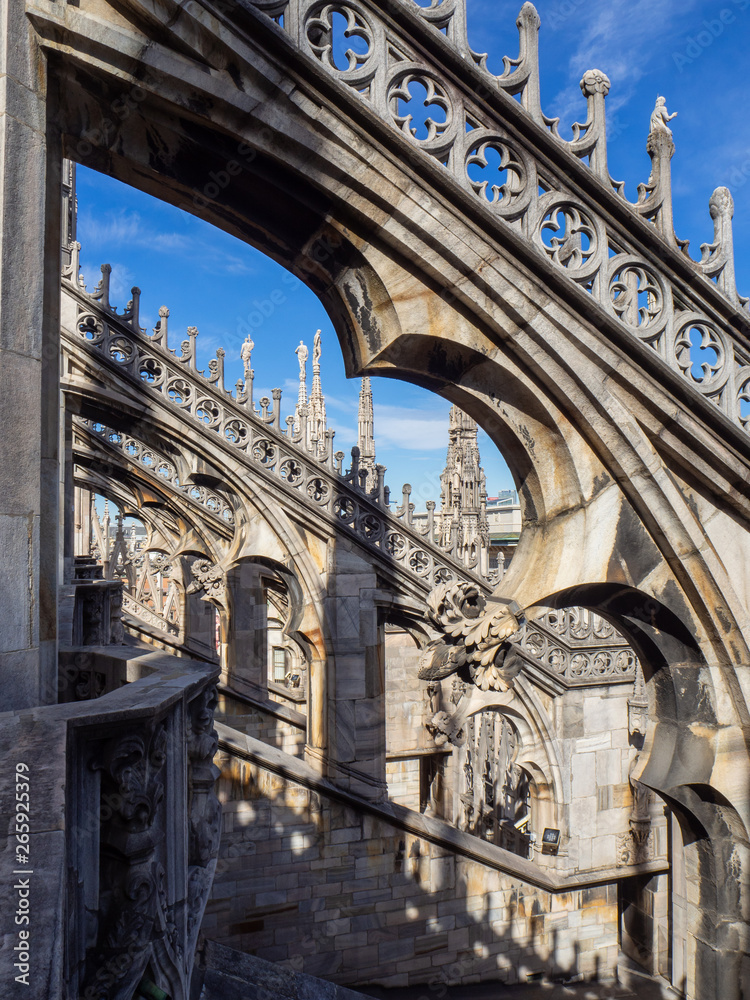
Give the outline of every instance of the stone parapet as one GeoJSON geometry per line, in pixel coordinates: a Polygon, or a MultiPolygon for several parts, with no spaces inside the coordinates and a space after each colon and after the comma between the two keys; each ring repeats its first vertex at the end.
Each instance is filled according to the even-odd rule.
{"type": "Polygon", "coordinates": [[[115,688],[92,700],[0,714],[0,744],[8,772],[0,790],[0,808],[10,821],[0,860],[5,888],[0,905],[3,963],[7,982],[11,972],[26,996],[37,1000],[131,995],[144,976],[176,1000],[187,998],[198,929],[214,869],[220,826],[220,809],[213,788],[217,772],[212,763],[216,742],[212,727],[217,667],[122,647],[69,651],[87,656],[93,673],[115,681],[115,688]]]}

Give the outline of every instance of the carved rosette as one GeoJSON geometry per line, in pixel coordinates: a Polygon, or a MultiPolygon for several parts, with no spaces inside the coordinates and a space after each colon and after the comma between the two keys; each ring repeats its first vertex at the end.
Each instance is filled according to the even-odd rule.
{"type": "Polygon", "coordinates": [[[427,680],[441,679],[466,668],[471,679],[482,690],[504,691],[510,687],[521,668],[522,660],[507,640],[521,628],[516,616],[504,609],[487,612],[485,599],[477,585],[466,583],[441,585],[433,590],[428,599],[430,618],[444,636],[428,644],[420,660],[419,678],[427,680]]]}
{"type": "Polygon", "coordinates": [[[226,593],[226,578],[224,570],[218,565],[214,565],[208,559],[199,559],[192,565],[191,572],[194,580],[187,588],[187,594],[194,594],[203,591],[206,598],[212,598],[218,601],[223,601],[226,593]]]}

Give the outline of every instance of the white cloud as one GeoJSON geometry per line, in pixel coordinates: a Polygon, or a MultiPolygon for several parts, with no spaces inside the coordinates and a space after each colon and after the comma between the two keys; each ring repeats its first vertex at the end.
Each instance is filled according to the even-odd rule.
{"type": "Polygon", "coordinates": [[[228,252],[213,242],[177,232],[160,232],[137,212],[123,209],[100,216],[84,211],[79,214],[78,224],[79,238],[86,254],[98,250],[106,252],[123,244],[190,261],[190,265],[211,275],[248,275],[254,273],[254,269],[242,256],[228,252]]]}
{"type": "MultiPolygon", "coordinates": [[[[613,118],[629,101],[637,84],[646,74],[652,57],[663,51],[666,43],[694,20],[699,0],[684,0],[678,5],[671,0],[611,0],[605,4],[598,4],[593,15],[590,4],[583,6],[570,2],[571,13],[566,18],[552,10],[550,17],[550,27],[566,30],[559,40],[563,46],[572,35],[578,38],[577,44],[568,58],[568,65],[571,81],[549,102],[565,130],[574,120],[585,121],[586,107],[578,84],[585,71],[594,68],[601,69],[611,80],[612,88],[607,101],[608,118],[613,118]]],[[[545,58],[544,48],[541,58],[545,58]]]]}
{"type": "Polygon", "coordinates": [[[445,409],[429,408],[410,408],[376,403],[374,409],[376,446],[391,447],[420,452],[446,450],[448,441],[448,403],[445,409]]]}

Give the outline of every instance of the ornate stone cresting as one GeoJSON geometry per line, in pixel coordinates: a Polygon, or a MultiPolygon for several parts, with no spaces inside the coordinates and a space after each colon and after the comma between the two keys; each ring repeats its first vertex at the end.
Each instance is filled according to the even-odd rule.
{"type": "Polygon", "coordinates": [[[714,243],[703,245],[699,262],[687,256],[688,243],[674,233],[671,174],[674,145],[665,98],[659,97],[650,119],[647,149],[653,165],[648,182],[639,185],[637,201],[627,201],[623,183],[613,180],[608,169],[605,102],[611,83],[602,70],[588,69],[579,83],[587,104],[585,122],[574,122],[570,141],[560,134],[558,119],[545,116],[540,103],[538,41],[540,18],[532,3],[524,3],[517,21],[520,36],[519,57],[504,57],[504,70],[499,76],[488,71],[487,57],[473,52],[468,42],[465,0],[443,0],[427,4],[403,3],[398,26],[371,0],[322,7],[314,0],[251,0],[254,7],[281,21],[287,39],[320,63],[339,85],[352,90],[421,154],[437,162],[502,225],[527,233],[529,244],[597,302],[598,306],[654,351],[733,421],[745,427],[750,420],[750,353],[743,333],[725,330],[723,307],[685,281],[675,280],[676,253],[683,257],[678,263],[714,284],[735,308],[748,312],[749,301],[738,294],[735,277],[731,201],[725,189],[715,191],[710,206],[715,229],[714,243]],[[558,143],[561,162],[555,166],[536,154],[506,111],[515,96],[538,130],[538,143],[558,143]],[[651,222],[669,249],[666,257],[638,237],[638,229],[612,220],[621,210],[612,198],[620,200],[632,215],[651,222]],[[347,18],[346,38],[358,38],[359,46],[347,49],[348,65],[342,68],[334,59],[335,13],[347,18]],[[602,184],[600,192],[582,201],[579,185],[569,183],[584,161],[602,184]],[[427,24],[441,39],[433,38],[429,56],[413,42],[427,24]],[[426,105],[430,113],[420,128],[414,122],[422,110],[415,102],[426,105]],[[458,56],[461,71],[448,74],[445,63],[458,56]],[[703,363],[693,363],[696,348],[703,363]]]}
{"type": "Polygon", "coordinates": [[[633,682],[639,662],[633,649],[611,623],[587,609],[574,607],[546,611],[543,615],[527,622],[511,640],[524,659],[570,686],[607,682],[633,682]]]}
{"type": "Polygon", "coordinates": [[[441,679],[466,667],[473,682],[484,691],[490,690],[503,691],[510,687],[521,668],[522,661],[507,640],[519,630],[521,622],[508,608],[486,612],[486,598],[475,584],[462,583],[436,587],[428,599],[430,617],[435,626],[443,633],[443,637],[430,642],[420,658],[419,677],[426,680],[441,679]]]}
{"type": "MultiPolygon", "coordinates": [[[[124,375],[139,380],[146,398],[187,422],[190,433],[198,432],[220,442],[220,447],[229,447],[258,474],[293,494],[296,501],[356,535],[361,542],[387,552],[388,558],[430,586],[475,573],[479,558],[471,549],[460,553],[456,535],[444,546],[429,524],[424,532],[411,522],[412,504],[392,510],[383,466],[376,464],[373,489],[362,487],[359,448],[353,448],[351,470],[343,472],[344,453],[333,454],[333,430],[327,430],[314,449],[308,441],[309,410],[305,391],[298,432],[294,432],[294,416],[288,417],[286,431],[281,428],[281,389],[273,389],[273,403],[263,396],[257,408],[239,380],[236,395],[220,386],[223,375],[223,359],[218,358],[215,373],[207,379],[197,368],[196,349],[197,330],[190,327],[179,358],[169,348],[164,330],[149,336],[111,309],[106,309],[71,277],[62,279],[70,326],[63,326],[63,338],[71,357],[83,348],[94,363],[105,365],[110,377],[124,375]]],[[[137,459],[144,473],[163,485],[167,483],[226,522],[228,528],[235,524],[234,510],[220,494],[180,476],[175,462],[150,444],[102,425],[75,418],[76,426],[85,426],[128,460],[137,459]]],[[[298,360],[302,369],[306,361],[300,351],[298,360]]]]}

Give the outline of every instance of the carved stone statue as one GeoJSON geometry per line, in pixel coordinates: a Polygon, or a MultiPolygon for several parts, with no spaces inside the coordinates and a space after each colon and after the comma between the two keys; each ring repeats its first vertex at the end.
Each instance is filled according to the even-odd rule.
{"type": "Polygon", "coordinates": [[[650,126],[651,132],[665,132],[671,136],[672,132],[667,123],[677,116],[677,111],[669,115],[666,105],[666,99],[658,95],[655,106],[653,113],[652,111],[650,126]]]}
{"type": "Polygon", "coordinates": [[[308,350],[303,341],[300,341],[299,347],[294,351],[298,358],[300,373],[300,379],[304,380],[306,374],[305,367],[308,357],[308,350]]]}
{"type": "Polygon", "coordinates": [[[251,356],[255,345],[250,335],[248,335],[242,345],[240,353],[240,356],[244,366],[244,377],[246,382],[251,378],[251,356]]]}
{"type": "Polygon", "coordinates": [[[321,354],[321,330],[319,330],[315,333],[313,348],[313,365],[319,365],[321,354]]]}

